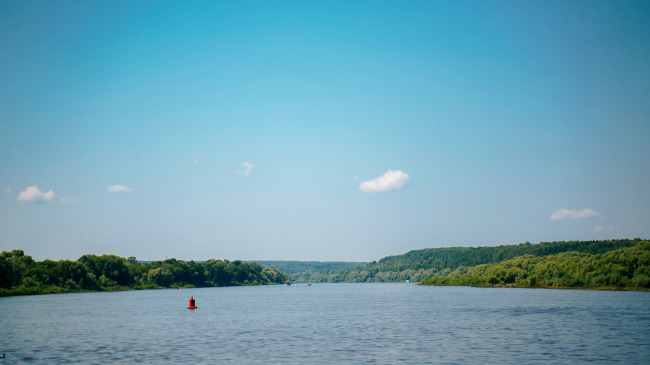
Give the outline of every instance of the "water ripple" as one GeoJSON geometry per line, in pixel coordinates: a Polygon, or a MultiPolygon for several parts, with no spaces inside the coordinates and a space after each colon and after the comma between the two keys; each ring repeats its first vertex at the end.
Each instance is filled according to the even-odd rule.
{"type": "Polygon", "coordinates": [[[0,351],[8,354],[3,364],[103,363],[282,364],[339,364],[343,363],[364,364],[465,364],[469,363],[520,364],[611,363],[650,364],[650,293],[571,290],[486,289],[463,287],[421,287],[405,284],[314,284],[312,285],[190,289],[71,294],[0,298],[0,351]],[[192,311],[186,309],[189,296],[195,296],[200,309],[192,311]]]}

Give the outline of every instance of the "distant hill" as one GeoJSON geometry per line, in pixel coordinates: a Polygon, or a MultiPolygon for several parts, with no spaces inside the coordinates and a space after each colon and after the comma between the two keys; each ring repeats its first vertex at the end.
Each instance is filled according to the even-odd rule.
{"type": "Polygon", "coordinates": [[[307,272],[318,273],[326,273],[337,270],[347,270],[355,268],[359,266],[367,264],[367,262],[355,262],[333,261],[249,261],[252,262],[256,262],[261,265],[264,266],[281,271],[283,273],[290,275],[307,272]]]}
{"type": "Polygon", "coordinates": [[[643,240],[637,239],[604,240],[596,241],[572,241],[544,242],[533,244],[528,242],[511,245],[472,247],[462,247],[430,248],[411,251],[401,255],[389,256],[372,263],[346,270],[333,270],[328,273],[320,272],[311,273],[307,272],[289,274],[294,281],[329,282],[386,282],[403,281],[407,279],[411,281],[419,281],[433,276],[444,270],[452,271],[462,267],[471,267],[484,264],[495,263],[525,255],[540,257],[567,252],[587,253],[592,255],[601,254],[611,251],[634,246],[643,240]]]}
{"type": "Polygon", "coordinates": [[[581,287],[619,289],[623,288],[636,290],[650,288],[650,241],[641,241],[632,247],[619,249],[596,255],[588,253],[568,252],[540,257],[526,255],[496,263],[459,268],[451,272],[440,272],[431,277],[420,282],[424,285],[507,285],[519,287],[581,287]]]}
{"type": "Polygon", "coordinates": [[[537,244],[532,244],[528,242],[511,245],[471,247],[430,248],[410,251],[405,254],[385,257],[380,260],[375,264],[367,265],[374,271],[403,271],[409,269],[415,270],[435,268],[439,270],[447,268],[454,269],[461,266],[472,266],[490,263],[494,263],[524,255],[544,256],[566,252],[576,252],[594,254],[602,254],[610,251],[633,246],[643,240],[639,239],[600,240],[596,241],[567,241],[541,242],[537,244]]]}

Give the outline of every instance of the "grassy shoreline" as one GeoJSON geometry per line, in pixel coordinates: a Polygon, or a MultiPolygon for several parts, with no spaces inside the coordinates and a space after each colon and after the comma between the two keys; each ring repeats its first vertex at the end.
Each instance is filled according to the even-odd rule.
{"type": "Polygon", "coordinates": [[[99,289],[74,289],[51,286],[47,287],[37,287],[21,288],[21,287],[9,289],[0,288],[0,297],[37,295],[59,294],[80,293],[103,292],[133,291],[142,290],[158,290],[181,289],[204,288],[222,287],[243,286],[274,285],[281,285],[276,283],[271,283],[269,284],[241,284],[217,286],[205,286],[199,287],[190,285],[167,287],[150,285],[133,287],[122,287],[118,286],[112,287],[106,287],[99,289]]]}

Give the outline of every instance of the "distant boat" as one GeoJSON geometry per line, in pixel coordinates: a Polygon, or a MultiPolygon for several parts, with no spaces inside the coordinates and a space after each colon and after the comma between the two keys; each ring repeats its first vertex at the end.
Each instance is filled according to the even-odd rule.
{"type": "Polygon", "coordinates": [[[406,279],[405,282],[408,283],[411,281],[408,279],[406,279]]]}
{"type": "Polygon", "coordinates": [[[291,282],[288,280],[284,283],[288,286],[291,286],[291,282]]]}
{"type": "Polygon", "coordinates": [[[308,282],[308,286],[311,286],[313,284],[309,283],[308,282]]]}

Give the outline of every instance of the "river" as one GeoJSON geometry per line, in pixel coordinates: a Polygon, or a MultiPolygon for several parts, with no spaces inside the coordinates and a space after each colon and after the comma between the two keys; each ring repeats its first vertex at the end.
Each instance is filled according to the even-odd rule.
{"type": "Polygon", "coordinates": [[[577,290],[446,287],[429,287],[403,283],[337,284],[237,287],[85,293],[10,297],[0,298],[0,353],[7,353],[1,364],[107,363],[258,364],[528,364],[609,363],[650,364],[650,293],[577,290]],[[190,295],[195,298],[198,309],[187,310],[190,295]]]}

